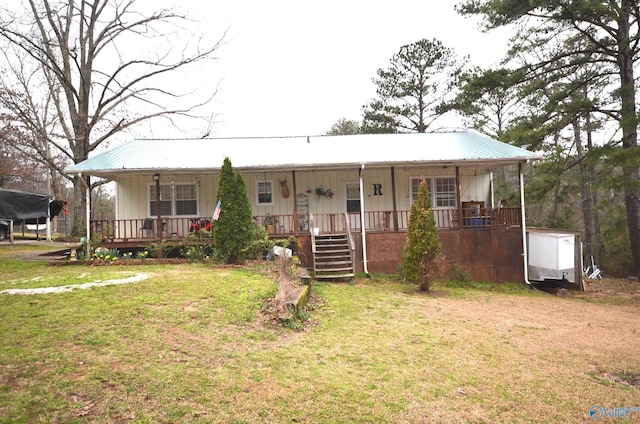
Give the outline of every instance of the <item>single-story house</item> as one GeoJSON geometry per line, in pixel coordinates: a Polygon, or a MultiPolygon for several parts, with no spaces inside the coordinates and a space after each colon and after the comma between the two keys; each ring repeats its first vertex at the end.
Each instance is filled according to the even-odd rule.
{"type": "Polygon", "coordinates": [[[295,137],[202,139],[136,139],[94,156],[67,169],[70,174],[92,175],[115,181],[115,221],[91,221],[91,236],[102,233],[105,243],[123,247],[161,239],[180,239],[212,225],[221,168],[225,158],[229,158],[235,171],[242,173],[256,223],[267,227],[274,237],[297,236],[300,261],[319,275],[332,264],[336,271],[326,273],[334,277],[347,276],[355,272],[397,272],[401,262],[411,204],[416,199],[420,180],[425,179],[432,197],[432,204],[444,255],[476,279],[497,282],[526,280],[525,215],[522,172],[529,162],[541,159],[541,155],[470,131],[433,133],[295,137]],[[493,172],[514,164],[520,169],[520,203],[508,205],[494,197],[493,172]],[[345,258],[338,258],[341,247],[349,251],[345,258]]]}

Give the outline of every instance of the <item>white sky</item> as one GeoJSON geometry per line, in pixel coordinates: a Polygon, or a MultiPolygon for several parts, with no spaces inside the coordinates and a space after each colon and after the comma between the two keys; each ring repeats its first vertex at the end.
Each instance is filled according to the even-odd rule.
{"type": "MultiPolygon", "coordinates": [[[[215,40],[228,28],[225,44],[217,52],[218,61],[207,64],[210,89],[219,83],[219,91],[212,105],[217,121],[210,136],[221,137],[310,135],[324,134],[340,117],[361,122],[363,106],[375,96],[375,87],[371,80],[379,68],[386,68],[392,55],[402,46],[426,38],[437,38],[446,46],[454,49],[458,57],[469,55],[473,65],[484,66],[494,64],[504,55],[507,36],[506,32],[486,35],[479,31],[477,18],[464,18],[453,10],[457,0],[397,0],[393,1],[327,0],[320,2],[285,0],[237,0],[225,2],[209,0],[192,0],[181,2],[181,9],[203,21],[201,31],[215,40]]],[[[139,129],[135,135],[145,137],[162,137],[201,136],[206,125],[192,124],[180,131],[155,124],[139,129]]]]}

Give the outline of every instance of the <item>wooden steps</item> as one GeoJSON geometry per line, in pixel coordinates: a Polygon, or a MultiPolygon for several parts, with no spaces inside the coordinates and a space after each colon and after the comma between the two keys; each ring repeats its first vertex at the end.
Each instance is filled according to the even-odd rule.
{"type": "Polygon", "coordinates": [[[352,254],[346,233],[329,233],[315,236],[314,263],[314,278],[317,280],[330,280],[353,279],[355,272],[352,254]]]}

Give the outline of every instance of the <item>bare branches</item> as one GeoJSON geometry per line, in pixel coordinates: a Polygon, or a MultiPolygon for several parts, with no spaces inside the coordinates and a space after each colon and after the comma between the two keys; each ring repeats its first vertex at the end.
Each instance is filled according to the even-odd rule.
{"type": "MultiPolygon", "coordinates": [[[[44,140],[45,145],[59,153],[53,155],[45,150],[36,150],[43,158],[63,155],[73,162],[80,162],[103,143],[119,133],[140,123],[160,117],[195,116],[198,109],[210,101],[217,88],[214,84],[208,94],[201,87],[195,92],[196,79],[182,77],[182,84],[175,84],[174,74],[191,69],[197,64],[213,59],[225,36],[213,41],[191,34],[186,18],[166,9],[143,13],[136,9],[136,0],[27,0],[28,9],[6,7],[0,9],[0,43],[4,43],[4,68],[8,74],[0,82],[14,98],[5,102],[37,140],[44,140]]],[[[49,161],[45,161],[60,171],[64,168],[49,161]]]]}
{"type": "MultiPolygon", "coordinates": [[[[188,114],[195,108],[207,103],[211,98],[178,108],[164,109],[162,98],[174,99],[184,97],[189,90],[181,92],[170,85],[162,77],[202,61],[213,59],[213,54],[220,46],[225,34],[215,42],[207,42],[197,37],[191,48],[188,42],[179,54],[166,38],[177,37],[184,29],[179,26],[186,18],[167,10],[159,10],[147,15],[134,11],[135,0],[120,2],[104,0],[58,2],[54,0],[29,0],[30,18],[26,25],[16,16],[0,15],[0,38],[24,52],[39,69],[40,78],[57,111],[59,132],[65,139],[75,161],[84,159],[89,152],[113,135],[124,129],[148,119],[171,114],[188,114]],[[130,115],[136,104],[146,112],[130,115]],[[130,49],[135,43],[143,49],[130,49]],[[92,133],[100,126],[101,134],[92,133]],[[121,119],[111,116],[121,114],[121,119]],[[179,31],[172,33],[172,28],[179,31]]],[[[23,94],[34,95],[23,86],[23,94]]],[[[7,64],[12,58],[6,57],[7,64]]]]}

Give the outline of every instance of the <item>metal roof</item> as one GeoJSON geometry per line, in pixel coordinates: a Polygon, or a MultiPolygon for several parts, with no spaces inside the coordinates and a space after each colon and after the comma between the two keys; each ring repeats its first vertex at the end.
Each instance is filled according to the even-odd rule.
{"type": "Polygon", "coordinates": [[[364,165],[368,167],[399,165],[459,164],[484,164],[488,166],[501,166],[523,161],[542,159],[541,155],[496,140],[474,132],[444,132],[438,133],[384,134],[366,134],[343,136],[317,136],[254,138],[166,139],[136,139],[99,154],[66,169],[67,173],[79,173],[113,177],[114,174],[170,171],[175,173],[186,172],[219,172],[225,157],[230,159],[234,168],[247,171],[273,168],[284,169],[298,169],[305,168],[328,169],[364,165]]]}

